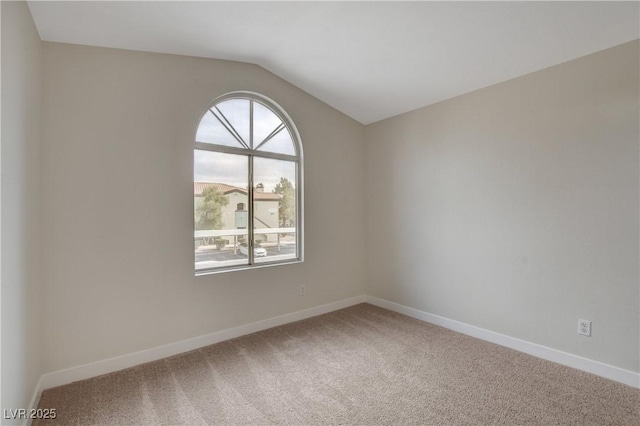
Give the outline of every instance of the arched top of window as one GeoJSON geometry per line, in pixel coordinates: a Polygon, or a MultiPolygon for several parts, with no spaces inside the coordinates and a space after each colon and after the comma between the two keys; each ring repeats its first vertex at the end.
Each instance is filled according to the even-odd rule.
{"type": "Polygon", "coordinates": [[[224,150],[248,150],[257,155],[280,158],[287,157],[301,157],[302,151],[299,135],[292,121],[283,109],[265,96],[249,92],[233,92],[220,97],[212,103],[201,119],[196,136],[196,143],[215,145],[219,146],[224,150]]]}

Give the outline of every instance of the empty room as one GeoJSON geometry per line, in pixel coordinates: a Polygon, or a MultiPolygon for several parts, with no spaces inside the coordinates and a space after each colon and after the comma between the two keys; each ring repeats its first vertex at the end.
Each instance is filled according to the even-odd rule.
{"type": "Polygon", "coordinates": [[[524,425],[640,425],[640,2],[186,2],[1,1],[0,270],[0,400],[2,425],[313,425],[317,424],[524,425]]]}

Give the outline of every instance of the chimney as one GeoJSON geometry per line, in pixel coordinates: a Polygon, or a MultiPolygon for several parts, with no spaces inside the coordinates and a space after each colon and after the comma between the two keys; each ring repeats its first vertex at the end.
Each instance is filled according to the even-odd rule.
{"type": "Polygon", "coordinates": [[[255,188],[256,192],[261,193],[265,192],[264,191],[264,185],[261,183],[259,183],[255,188]]]}

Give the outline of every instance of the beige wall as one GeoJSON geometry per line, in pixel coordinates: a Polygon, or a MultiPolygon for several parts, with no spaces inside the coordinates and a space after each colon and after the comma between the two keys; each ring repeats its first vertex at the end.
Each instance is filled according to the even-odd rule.
{"type": "MultiPolygon", "coordinates": [[[[2,397],[2,409],[28,408],[39,377],[42,372],[41,353],[42,330],[41,293],[41,239],[40,215],[41,205],[41,144],[40,121],[42,82],[41,43],[25,2],[1,2],[2,95],[1,100],[2,122],[0,158],[2,212],[0,226],[2,257],[0,272],[1,283],[2,367],[1,393],[2,397]]],[[[3,420],[3,424],[13,424],[9,421],[3,420]]]]}
{"type": "Polygon", "coordinates": [[[639,313],[639,45],[636,41],[367,126],[365,133],[366,147],[367,293],[428,312],[637,372],[639,368],[639,313]],[[591,339],[577,335],[577,318],[593,320],[591,339]]]}
{"type": "Polygon", "coordinates": [[[364,290],[364,256],[362,211],[364,206],[363,126],[259,67],[240,63],[44,42],[44,188],[45,307],[44,359],[47,372],[129,353],[363,294],[364,290]],[[305,263],[257,270],[193,277],[193,140],[202,111],[218,96],[234,90],[256,91],[273,99],[289,113],[301,134],[305,159],[305,263]],[[306,284],[306,296],[298,296],[299,285],[306,284]]]}

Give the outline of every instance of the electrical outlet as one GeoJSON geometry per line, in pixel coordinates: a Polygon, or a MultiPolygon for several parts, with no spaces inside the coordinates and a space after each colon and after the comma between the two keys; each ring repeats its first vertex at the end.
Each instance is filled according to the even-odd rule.
{"type": "Polygon", "coordinates": [[[579,334],[591,337],[591,321],[587,320],[579,319],[578,322],[578,334],[579,334]]]}
{"type": "Polygon", "coordinates": [[[303,283],[301,286],[300,284],[299,294],[300,296],[305,295],[306,289],[306,287],[303,283]]]}

